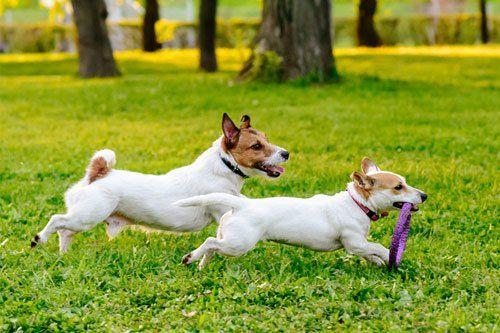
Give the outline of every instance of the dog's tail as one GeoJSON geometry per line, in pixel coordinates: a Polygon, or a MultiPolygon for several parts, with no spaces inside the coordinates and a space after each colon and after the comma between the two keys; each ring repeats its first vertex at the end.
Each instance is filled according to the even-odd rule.
{"type": "Polygon", "coordinates": [[[107,149],[103,149],[95,153],[91,159],[86,171],[86,178],[89,184],[99,179],[104,177],[111,171],[113,167],[116,163],[116,159],[115,154],[112,150],[107,149]]]}
{"type": "Polygon", "coordinates": [[[173,205],[181,207],[207,206],[222,205],[230,207],[234,209],[242,209],[245,205],[245,201],[248,199],[224,193],[213,193],[211,194],[196,196],[174,202],[173,205]]]}

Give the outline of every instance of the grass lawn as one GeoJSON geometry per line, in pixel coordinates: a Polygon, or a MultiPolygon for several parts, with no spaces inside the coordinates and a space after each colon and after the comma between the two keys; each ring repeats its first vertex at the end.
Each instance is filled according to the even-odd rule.
{"type": "MultiPolygon", "coordinates": [[[[362,50],[338,50],[336,60],[343,82],[331,85],[270,84],[254,83],[243,85],[231,82],[244,56],[236,51],[219,50],[222,71],[211,76],[197,72],[195,51],[166,51],[154,56],[131,52],[117,55],[124,76],[116,79],[77,80],[75,56],[56,55],[0,56],[0,331],[155,331],[172,330],[233,331],[374,330],[498,331],[499,302],[498,178],[500,95],[500,48],[493,47],[362,50]],[[63,192],[81,177],[93,151],[107,146],[117,152],[117,167],[156,174],[190,163],[220,135],[220,118],[224,111],[237,118],[242,114],[251,114],[254,126],[266,132],[273,142],[290,150],[291,156],[286,173],[276,182],[253,178],[244,185],[243,194],[253,197],[285,195],[303,197],[342,190],[363,156],[370,156],[383,168],[405,175],[409,183],[428,192],[429,199],[413,219],[407,250],[400,271],[391,273],[341,251],[323,253],[272,243],[260,243],[257,248],[239,259],[217,256],[204,272],[180,265],[181,257],[215,232],[215,224],[195,234],[148,234],[128,229],[110,243],[106,239],[104,225],[77,237],[69,253],[59,256],[56,235],[44,246],[31,251],[29,241],[46,223],[52,214],[64,211],[63,192]]],[[[373,224],[370,238],[388,246],[397,214],[373,224]]]]}

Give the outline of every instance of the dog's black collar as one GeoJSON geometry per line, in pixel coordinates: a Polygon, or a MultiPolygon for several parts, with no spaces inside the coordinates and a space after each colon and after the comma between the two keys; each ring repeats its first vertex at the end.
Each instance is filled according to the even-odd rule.
{"type": "Polygon", "coordinates": [[[245,179],[250,177],[248,176],[242,172],[242,171],[237,165],[233,165],[229,160],[222,156],[220,156],[222,162],[234,173],[245,179]]]}

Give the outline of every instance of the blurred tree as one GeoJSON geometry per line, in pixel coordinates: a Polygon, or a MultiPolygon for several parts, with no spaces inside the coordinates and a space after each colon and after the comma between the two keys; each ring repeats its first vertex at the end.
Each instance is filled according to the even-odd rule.
{"type": "Polygon", "coordinates": [[[156,51],[161,48],[161,44],[157,42],[155,27],[156,22],[159,20],[159,6],[157,0],[145,0],[145,11],[142,30],[143,36],[143,50],[147,52],[152,52],[156,51]]]}
{"type": "Polygon", "coordinates": [[[105,21],[108,14],[104,0],[71,0],[74,13],[74,18],[77,29],[78,39],[79,67],[79,75],[84,78],[97,77],[107,77],[120,75],[115,62],[111,46],[105,21]]]}
{"type": "Polygon", "coordinates": [[[205,71],[209,72],[213,72],[217,71],[217,61],[215,51],[216,23],[217,0],[201,0],[199,14],[199,37],[200,59],[200,68],[205,71]]]}
{"type": "Polygon", "coordinates": [[[374,16],[376,12],[377,6],[377,0],[359,0],[358,10],[357,25],[357,38],[358,46],[362,46],[375,47],[381,46],[381,41],[379,36],[375,28],[374,21],[374,16]]]}
{"type": "Polygon", "coordinates": [[[489,41],[489,33],[488,28],[487,15],[486,0],[480,0],[481,23],[481,40],[483,44],[487,44],[489,41]]]}
{"type": "Polygon", "coordinates": [[[318,81],[326,81],[334,75],[335,71],[332,49],[331,32],[331,8],[329,0],[264,0],[262,15],[262,21],[259,32],[255,40],[252,54],[240,72],[239,79],[260,79],[276,81],[295,79],[305,77],[318,81]]]}

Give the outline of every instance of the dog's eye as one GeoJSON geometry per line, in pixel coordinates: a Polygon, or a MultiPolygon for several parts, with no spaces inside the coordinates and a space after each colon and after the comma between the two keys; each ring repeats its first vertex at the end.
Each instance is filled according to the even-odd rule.
{"type": "Polygon", "coordinates": [[[259,143],[255,144],[250,147],[255,150],[260,150],[262,147],[263,146],[259,143]]]}
{"type": "Polygon", "coordinates": [[[403,189],[403,185],[401,184],[400,184],[395,187],[393,188],[398,191],[399,191],[403,189]]]}

